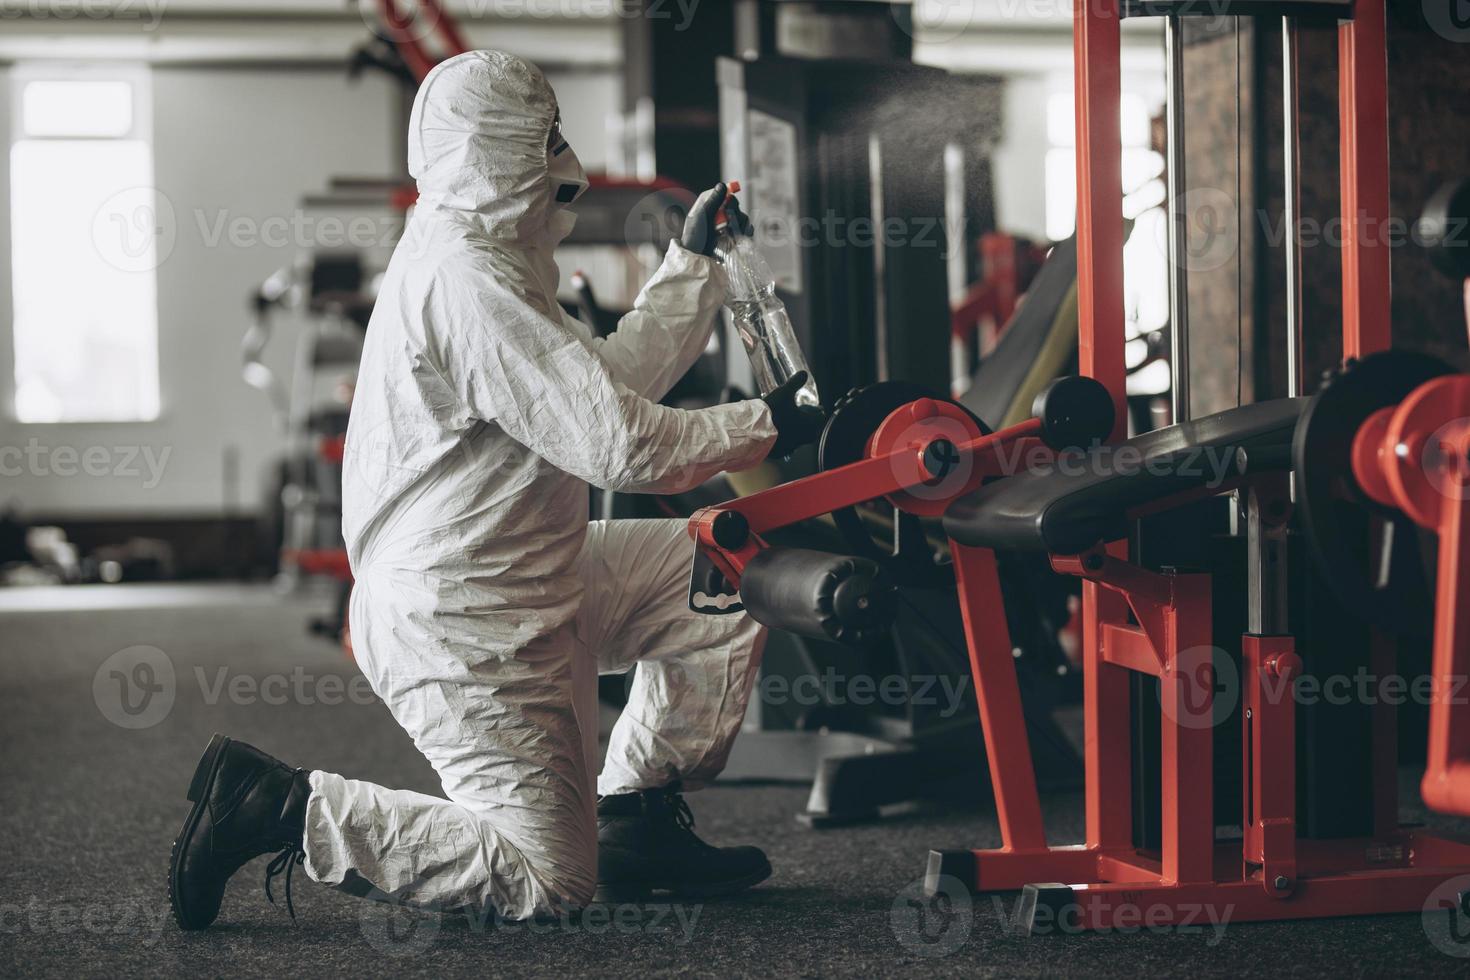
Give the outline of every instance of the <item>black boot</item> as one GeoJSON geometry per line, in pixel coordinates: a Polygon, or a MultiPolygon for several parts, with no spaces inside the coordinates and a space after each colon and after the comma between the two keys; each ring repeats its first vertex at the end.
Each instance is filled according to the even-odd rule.
{"type": "Polygon", "coordinates": [[[238,869],[255,857],[274,851],[279,853],[267,869],[266,892],[272,903],[271,882],[278,873],[286,872],[286,903],[294,919],[290,893],[291,870],[305,858],[302,848],[306,805],[310,790],[307,771],[294,769],[251,746],[214,734],[196,769],[186,797],[194,803],[172,848],[169,876],[169,893],[176,921],[185,930],[204,929],[216,919],[227,881],[238,869]]]}
{"type": "Polygon", "coordinates": [[[646,900],[653,891],[667,891],[690,897],[709,897],[741,891],[768,878],[772,870],[764,853],[754,846],[716,847],[701,840],[693,831],[693,817],[676,784],[662,789],[604,797],[598,800],[599,879],[597,897],[600,902],[646,900]]]}

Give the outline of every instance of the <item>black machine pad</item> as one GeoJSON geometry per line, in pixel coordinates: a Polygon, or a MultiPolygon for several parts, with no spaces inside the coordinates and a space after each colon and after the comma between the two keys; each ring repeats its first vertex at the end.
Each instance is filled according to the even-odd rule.
{"type": "Polygon", "coordinates": [[[960,544],[998,549],[1077,554],[1100,542],[1124,536],[1128,511],[1179,494],[1212,486],[1238,475],[1241,467],[1289,470],[1293,432],[1307,398],[1277,400],[1244,406],[1151,432],[1115,445],[1062,454],[1055,463],[1029,468],[1024,457],[1016,462],[1021,472],[988,484],[952,504],[942,520],[947,534],[960,544]]]}

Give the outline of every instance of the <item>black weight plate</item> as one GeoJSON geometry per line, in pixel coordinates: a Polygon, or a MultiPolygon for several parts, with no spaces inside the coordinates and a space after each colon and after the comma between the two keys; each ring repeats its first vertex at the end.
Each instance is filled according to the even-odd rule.
{"type": "Polygon", "coordinates": [[[1427,250],[1434,265],[1444,275],[1457,280],[1470,279],[1470,178],[1444,184],[1428,201],[1419,223],[1419,232],[1423,246],[1427,250]]]}
{"type": "Polygon", "coordinates": [[[1358,490],[1351,472],[1352,445],[1358,429],[1374,411],[1397,404],[1421,384],[1452,371],[1445,363],[1427,355],[1404,351],[1388,351],[1371,355],[1329,375],[1302,415],[1294,434],[1293,454],[1298,514],[1320,573],[1345,608],[1370,623],[1395,633],[1423,633],[1433,621],[1433,605],[1422,575],[1417,528],[1404,514],[1375,505],[1358,490]],[[1392,525],[1392,573],[1386,585],[1380,586],[1364,513],[1370,511],[1392,525]]]}

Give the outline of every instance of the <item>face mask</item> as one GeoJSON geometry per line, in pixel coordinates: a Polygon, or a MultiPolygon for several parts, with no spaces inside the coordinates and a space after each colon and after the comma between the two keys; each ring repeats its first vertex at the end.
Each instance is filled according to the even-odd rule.
{"type": "Polygon", "coordinates": [[[560,207],[565,208],[578,198],[588,187],[588,178],[575,153],[565,140],[558,140],[555,145],[548,149],[548,173],[554,200],[560,207]]]}

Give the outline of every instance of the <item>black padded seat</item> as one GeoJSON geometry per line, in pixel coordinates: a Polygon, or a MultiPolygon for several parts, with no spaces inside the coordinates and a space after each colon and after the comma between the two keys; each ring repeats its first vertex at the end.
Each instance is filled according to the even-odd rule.
{"type": "Polygon", "coordinates": [[[1020,472],[988,484],[951,505],[942,520],[947,534],[960,544],[997,549],[1077,554],[1096,544],[1125,536],[1128,511],[1179,494],[1219,484],[1237,475],[1240,449],[1249,469],[1289,469],[1294,427],[1308,400],[1297,397],[1247,405],[1151,432],[1115,445],[1066,454],[1056,462],[1031,468],[1023,457],[1019,462],[1020,472]]]}

